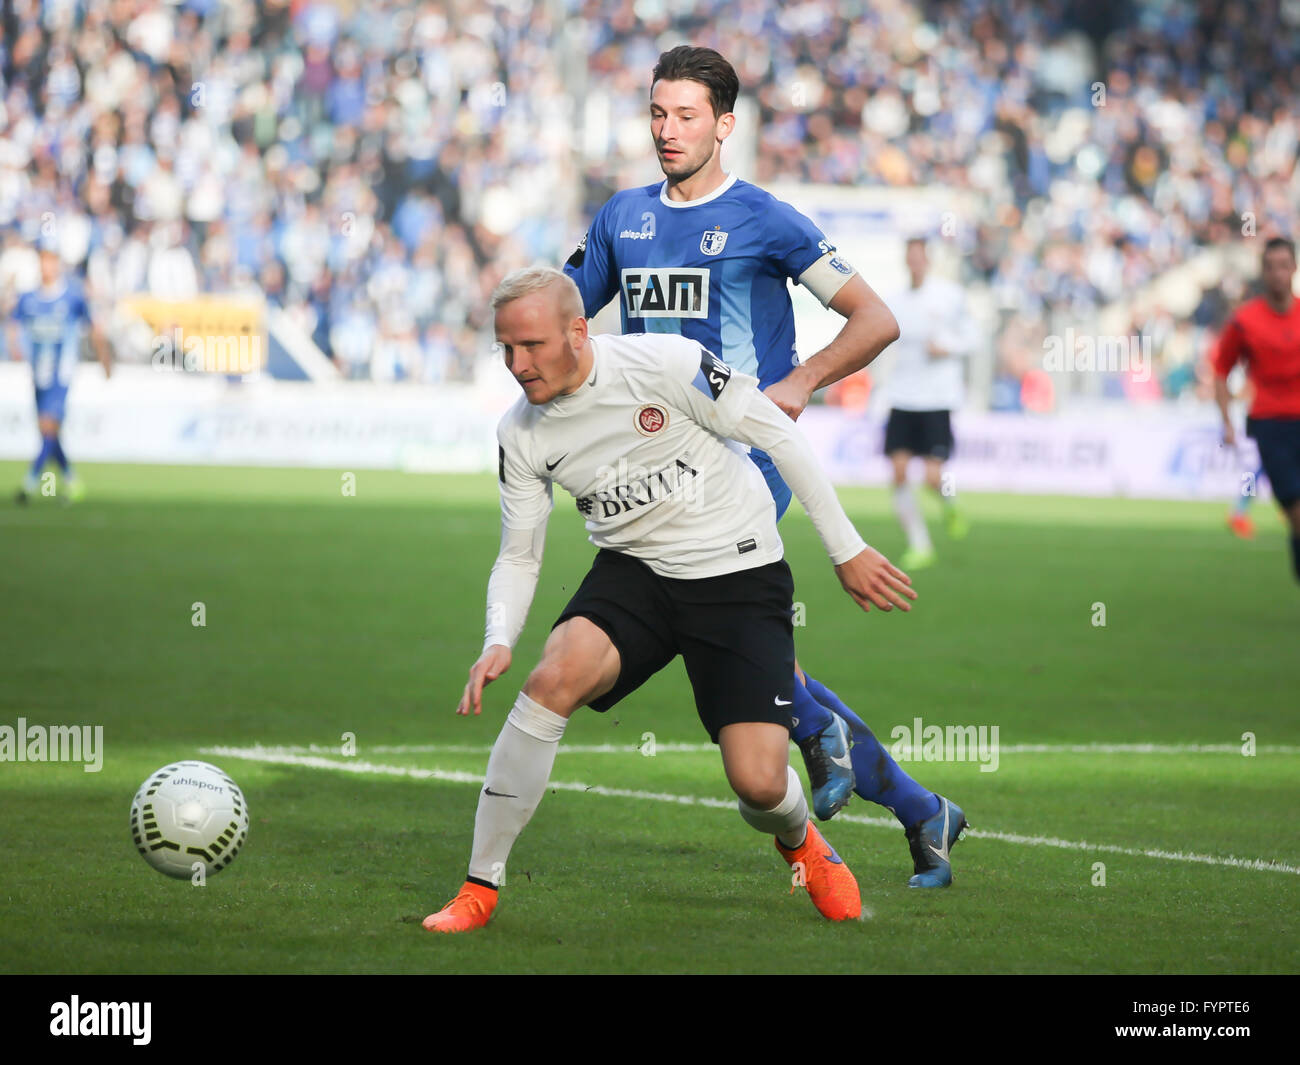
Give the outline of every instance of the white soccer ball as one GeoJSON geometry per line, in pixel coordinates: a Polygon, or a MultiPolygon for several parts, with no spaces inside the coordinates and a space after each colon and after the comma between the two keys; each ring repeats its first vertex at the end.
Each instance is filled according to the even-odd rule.
{"type": "Polygon", "coordinates": [[[190,880],[196,872],[195,863],[202,864],[205,877],[230,865],[246,839],[249,823],[247,806],[238,785],[220,769],[206,762],[192,760],[169,764],[150,774],[135,794],[130,811],[132,839],[146,862],[164,875],[190,880]]]}

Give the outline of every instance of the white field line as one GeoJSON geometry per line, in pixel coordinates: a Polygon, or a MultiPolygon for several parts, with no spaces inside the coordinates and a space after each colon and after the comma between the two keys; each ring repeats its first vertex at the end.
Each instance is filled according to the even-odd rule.
{"type": "MultiPolygon", "coordinates": [[[[359,760],[336,761],[315,755],[295,754],[277,748],[217,746],[201,748],[201,754],[367,775],[378,775],[456,783],[482,783],[485,777],[481,773],[378,764],[359,760]]],[[[1275,860],[1251,859],[1073,841],[1056,838],[972,829],[967,829],[966,836],[1029,846],[1042,846],[1066,850],[1085,851],[1300,875],[1300,867],[1275,860]]],[[[608,797],[670,803],[716,809],[735,810],[734,800],[588,785],[582,783],[550,780],[548,789],[587,793],[608,797]]],[[[840,813],[837,821],[898,830],[896,819],[840,813]]]]}
{"type": "MultiPolygon", "coordinates": [[[[1242,744],[1115,744],[1094,743],[1090,744],[999,744],[998,755],[1015,754],[1150,754],[1169,755],[1192,754],[1228,754],[1242,756],[1242,744]]],[[[492,745],[417,744],[358,746],[358,754],[490,754],[492,745]]],[[[559,754],[640,754],[641,745],[598,744],[594,745],[561,744],[558,749],[559,754]]],[[[312,744],[258,747],[257,749],[286,754],[319,754],[341,756],[340,746],[312,744]]],[[[700,743],[655,743],[656,753],[701,753],[718,751],[717,745],[700,743]]],[[[1293,755],[1300,754],[1300,745],[1265,745],[1255,747],[1256,754],[1293,755]]],[[[893,744],[886,744],[886,749],[901,760],[912,760],[910,746],[896,750],[893,744]]]]}

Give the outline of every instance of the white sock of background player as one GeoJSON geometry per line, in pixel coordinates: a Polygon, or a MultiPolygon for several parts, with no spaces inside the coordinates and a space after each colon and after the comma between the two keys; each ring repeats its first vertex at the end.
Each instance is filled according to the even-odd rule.
{"type": "Polygon", "coordinates": [[[930,551],[932,546],[927,527],[912,485],[895,485],[893,492],[893,500],[895,509],[908,541],[909,548],[919,551],[930,551]]]}

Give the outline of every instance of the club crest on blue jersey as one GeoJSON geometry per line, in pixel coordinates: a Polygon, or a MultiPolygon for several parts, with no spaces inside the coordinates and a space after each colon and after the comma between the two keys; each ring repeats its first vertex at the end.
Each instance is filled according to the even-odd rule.
{"type": "Polygon", "coordinates": [[[700,249],[703,254],[712,256],[720,254],[725,246],[728,236],[727,232],[715,229],[704,232],[701,238],[700,249]]]}

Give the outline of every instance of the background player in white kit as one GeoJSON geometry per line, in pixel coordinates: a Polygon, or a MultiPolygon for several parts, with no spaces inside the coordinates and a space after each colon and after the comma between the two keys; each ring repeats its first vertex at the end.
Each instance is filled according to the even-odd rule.
{"type": "Polygon", "coordinates": [[[972,336],[964,294],[958,285],[930,274],[925,238],[917,236],[906,241],[906,261],[910,286],[890,295],[887,302],[899,324],[900,337],[893,346],[892,368],[884,386],[890,409],[883,449],[892,462],[894,507],[909,543],[900,565],[909,570],[934,564],[936,557],[917,495],[908,480],[909,463],[917,455],[924,460],[924,481],[940,498],[946,531],[955,540],[967,534],[969,523],[957,507],[955,482],[943,477],[943,466],[952,456],[954,443],[951,425],[951,411],[961,406],[964,391],[962,357],[970,353],[972,336]]]}
{"type": "Polygon", "coordinates": [[[480,713],[482,688],[507,670],[536,587],[554,482],[571,492],[599,551],[591,570],[557,622],[493,748],[478,806],[468,877],[457,897],[423,923],[431,931],[460,932],[485,926],[494,909],[510,848],[540,802],[567,719],[582,705],[605,712],[681,653],[691,680],[699,715],[720,751],[744,820],[775,837],[778,850],[791,865],[802,863],[805,885],[822,915],[841,921],[861,913],[856,880],[811,822],[799,779],[787,763],[793,683],[792,583],[765,478],[733,439],[768,452],[814,522],[845,590],[864,608],[906,608],[913,593],[905,576],[860,539],[795,425],[759,388],[757,379],[734,371],[697,342],[673,334],[589,337],[578,286],[558,270],[538,266],[506,277],[494,295],[496,337],[525,395],[499,423],[502,545],[488,585],[488,621],[484,652],[472,668],[457,713],[480,713]]]}

